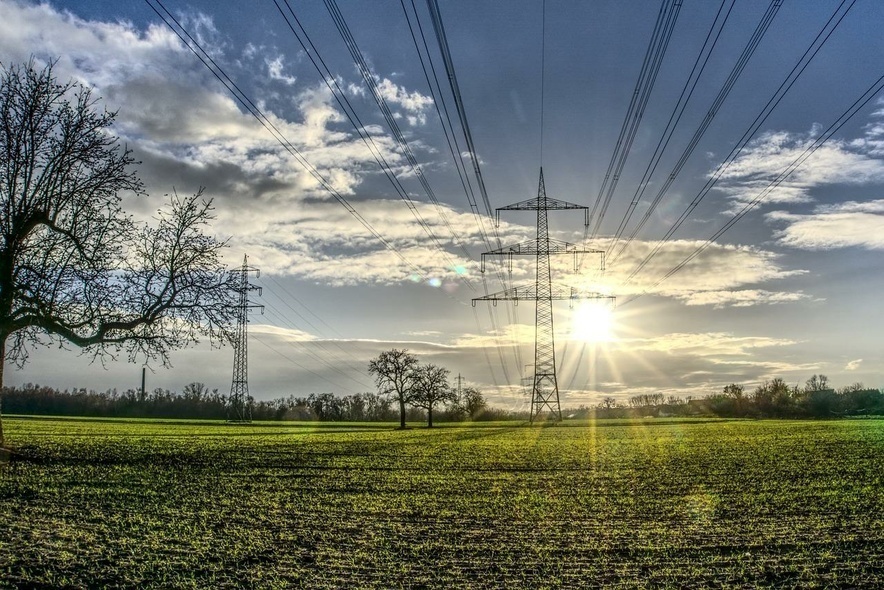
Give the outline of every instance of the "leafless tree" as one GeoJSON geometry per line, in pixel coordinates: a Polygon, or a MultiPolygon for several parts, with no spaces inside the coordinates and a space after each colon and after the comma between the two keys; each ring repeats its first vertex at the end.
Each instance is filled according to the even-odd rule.
{"type": "Polygon", "coordinates": [[[413,401],[415,390],[415,370],[418,365],[418,358],[406,350],[393,348],[389,351],[382,352],[379,356],[369,362],[369,373],[374,375],[376,383],[381,394],[394,396],[399,405],[400,413],[400,428],[404,429],[406,414],[405,406],[413,401]]]}
{"type": "Polygon", "coordinates": [[[813,391],[821,391],[830,389],[830,387],[827,376],[822,374],[818,375],[814,374],[811,378],[806,381],[804,391],[808,392],[813,391]]]}
{"type": "Polygon", "coordinates": [[[463,389],[461,395],[458,405],[462,410],[466,418],[473,421],[484,413],[488,407],[487,402],[479,389],[471,386],[463,389]]]}
{"type": "Polygon", "coordinates": [[[448,381],[449,370],[432,364],[419,365],[415,370],[415,391],[412,403],[416,406],[427,410],[428,416],[428,428],[433,428],[433,410],[438,404],[455,400],[456,394],[452,389],[448,381]]]}
{"type": "MultiPolygon", "coordinates": [[[[23,66],[0,66],[0,340],[0,358],[22,365],[34,345],[70,344],[104,358],[125,352],[133,359],[143,357],[168,362],[168,352],[206,337],[217,343],[225,338],[234,314],[229,279],[218,257],[223,244],[204,233],[212,217],[212,205],[199,194],[184,198],[173,195],[167,207],[158,213],[152,225],[137,223],[121,209],[121,193],[143,194],[143,186],[132,168],[133,156],[110,131],[116,113],[100,110],[89,88],[75,82],[59,83],[53,75],[52,64],[37,70],[32,62],[23,66]]],[[[0,388],[4,377],[0,362],[0,388]]]]}

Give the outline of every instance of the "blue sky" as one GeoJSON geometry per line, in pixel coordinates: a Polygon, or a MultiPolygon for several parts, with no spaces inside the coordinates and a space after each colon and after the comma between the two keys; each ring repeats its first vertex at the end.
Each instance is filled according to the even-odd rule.
{"type": "MultiPolygon", "coordinates": [[[[337,2],[340,10],[432,193],[426,193],[374,101],[323,3],[291,3],[295,14],[412,204],[399,197],[296,40],[273,1],[227,3],[169,0],[163,3],[307,159],[410,265],[385,247],[307,173],[189,51],[146,2],[1,2],[0,62],[56,59],[59,78],[76,78],[94,87],[107,107],[119,111],[115,132],[134,150],[149,197],[125,197],[128,210],[147,219],[171,189],[190,194],[203,185],[217,208],[213,232],[229,241],[228,261],[234,267],[245,253],[260,268],[266,314],[251,317],[250,391],[257,399],[325,391],[349,393],[373,389],[365,366],[379,351],[402,346],[480,386],[496,404],[517,409],[528,401],[520,382],[533,358],[533,306],[470,306],[471,298],[502,289],[495,272],[479,274],[483,221],[474,215],[445,138],[436,105],[455,110],[425,2],[337,2]],[[425,31],[443,93],[430,92],[402,7],[425,31]]],[[[702,244],[767,186],[884,73],[883,4],[859,1],[784,2],[734,86],[634,240],[600,274],[588,259],[576,275],[563,260],[556,280],[617,296],[610,334],[595,334],[592,313],[563,303],[555,308],[559,380],[563,403],[571,405],[652,392],[701,396],[734,381],[750,387],[774,376],[799,385],[814,373],[825,373],[835,385],[883,386],[880,301],[884,237],[884,101],[877,95],[764,200],[681,271],[657,285],[659,279],[702,244]],[[838,7],[849,11],[776,108],[681,227],[630,282],[626,279],[695,198],[838,7]]],[[[662,3],[547,0],[544,38],[542,1],[506,2],[443,1],[439,4],[470,128],[493,209],[534,196],[542,163],[548,196],[593,207],[602,186],[662,3]]],[[[702,122],[770,2],[685,0],[677,16],[666,53],[593,248],[609,248],[721,5],[728,15],[716,44],[627,229],[629,236],[702,122]]],[[[141,366],[120,360],[90,364],[90,356],[52,346],[36,350],[25,368],[7,372],[7,382],[101,389],[137,387],[141,366]]],[[[152,362],[147,385],[177,389],[197,380],[226,392],[230,386],[232,350],[198,347],[173,354],[170,368],[152,362]]],[[[526,239],[534,232],[531,215],[504,215],[498,234],[504,245],[526,239]]],[[[583,236],[582,215],[550,214],[553,236],[577,243],[583,236]]],[[[513,266],[515,282],[531,281],[533,267],[528,259],[513,266]]],[[[460,149],[466,149],[461,127],[454,123],[460,149]]]]}

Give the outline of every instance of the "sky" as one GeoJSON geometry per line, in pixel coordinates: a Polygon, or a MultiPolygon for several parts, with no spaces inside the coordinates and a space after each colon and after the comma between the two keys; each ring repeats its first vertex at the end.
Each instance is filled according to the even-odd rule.
{"type": "MultiPolygon", "coordinates": [[[[603,272],[598,255],[556,258],[553,282],[616,298],[554,304],[559,389],[564,407],[648,393],[700,397],[737,382],[750,389],[775,376],[800,387],[813,374],[826,374],[833,385],[884,386],[881,297],[884,286],[884,95],[874,95],[805,160],[801,155],[884,74],[884,4],[872,0],[783,2],[736,79],[730,76],[771,2],[747,0],[685,0],[678,11],[640,117],[627,118],[662,6],[661,1],[441,0],[440,12],[473,146],[492,209],[536,197],[541,165],[548,197],[594,208],[613,181],[605,176],[616,153],[621,167],[607,207],[597,206],[586,247],[609,252],[603,272]],[[760,126],[752,126],[834,13],[841,20],[760,126]],[[633,128],[628,150],[615,151],[623,127],[633,128]],[[718,231],[754,203],[724,234],[718,231]],[[710,53],[702,53],[706,39],[716,39],[710,53]]],[[[249,390],[256,400],[326,391],[342,395],[375,390],[367,362],[384,350],[402,347],[477,386],[497,407],[526,409],[534,351],[534,304],[471,302],[506,287],[534,282],[532,258],[515,258],[511,268],[490,258],[481,273],[481,252],[534,238],[535,220],[530,212],[502,212],[498,228],[487,215],[426,2],[373,1],[219,3],[199,0],[0,2],[0,63],[55,60],[58,78],[80,80],[118,114],[113,131],[133,151],[148,196],[123,195],[126,211],[148,221],[172,190],[188,195],[203,187],[215,206],[214,235],[228,241],[224,259],[233,269],[248,255],[265,310],[249,317],[249,390]],[[298,154],[301,162],[248,111],[158,15],[165,7],[298,154]],[[364,61],[359,69],[331,14],[336,7],[364,61]],[[390,126],[363,74],[369,77],[396,127],[390,126]],[[312,43],[305,52],[292,28],[312,43]]],[[[35,350],[25,367],[8,367],[5,383],[122,390],[139,387],[143,361],[104,359],[56,344],[35,350]]],[[[233,349],[200,345],[148,363],[147,386],[180,390],[194,380],[227,393],[232,377],[233,349]]],[[[582,211],[550,211],[550,237],[581,245],[585,235],[582,211]]]]}

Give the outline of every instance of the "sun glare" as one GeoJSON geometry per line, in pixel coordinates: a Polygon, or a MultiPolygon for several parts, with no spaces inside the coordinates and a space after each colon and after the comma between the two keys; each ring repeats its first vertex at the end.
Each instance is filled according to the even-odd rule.
{"type": "Polygon", "coordinates": [[[579,305],[574,311],[572,318],[572,337],[588,342],[605,342],[614,340],[613,328],[615,323],[611,306],[603,303],[588,302],[579,305]]]}

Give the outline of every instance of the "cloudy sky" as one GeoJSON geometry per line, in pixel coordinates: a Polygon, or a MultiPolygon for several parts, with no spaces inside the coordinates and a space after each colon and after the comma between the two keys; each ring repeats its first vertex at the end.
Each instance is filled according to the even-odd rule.
{"type": "MultiPolygon", "coordinates": [[[[617,297],[613,312],[600,305],[557,303],[555,313],[559,384],[566,406],[650,392],[702,396],[735,381],[750,387],[775,376],[795,385],[820,372],[836,385],[884,386],[881,297],[884,288],[884,97],[865,93],[884,75],[884,4],[871,0],[794,2],[685,0],[679,10],[659,1],[548,0],[518,1],[442,0],[439,11],[491,209],[536,196],[541,164],[548,196],[595,208],[588,246],[609,252],[603,273],[597,256],[556,261],[554,282],[617,297]]],[[[383,349],[406,348],[479,386],[498,405],[518,409],[528,402],[521,380],[532,374],[534,304],[471,305],[471,299],[502,290],[511,269],[489,260],[485,275],[479,271],[482,251],[532,238],[535,224],[530,214],[505,212],[497,229],[486,213],[427,3],[376,1],[219,3],[200,0],[0,2],[0,63],[57,60],[56,74],[87,83],[118,116],[114,131],[134,152],[150,196],[124,200],[131,213],[148,219],[172,189],[189,194],[204,186],[216,206],[215,234],[229,241],[226,258],[233,267],[247,254],[260,273],[265,313],[251,315],[249,391],[258,399],[325,391],[346,394],[374,389],[366,364],[383,349]],[[177,34],[189,35],[205,52],[202,62],[177,34]]],[[[138,387],[141,365],[122,362],[90,363],[91,357],[56,347],[38,349],[24,369],[9,369],[6,382],[101,389],[138,387]]],[[[170,368],[151,362],[147,386],[177,389],[194,380],[228,391],[233,350],[199,347],[173,354],[170,368]]],[[[582,213],[550,212],[552,237],[578,243],[585,237],[582,213]]],[[[516,259],[510,272],[514,285],[533,280],[532,260],[516,259]]]]}

